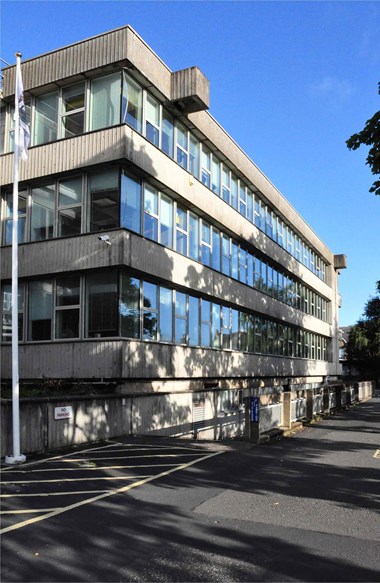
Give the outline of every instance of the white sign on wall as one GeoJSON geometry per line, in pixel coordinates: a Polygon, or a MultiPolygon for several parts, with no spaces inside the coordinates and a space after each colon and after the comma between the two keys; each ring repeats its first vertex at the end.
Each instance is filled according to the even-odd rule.
{"type": "Polygon", "coordinates": [[[57,420],[72,418],[73,414],[72,410],[72,406],[66,406],[64,407],[55,407],[54,410],[54,419],[57,420]]]}

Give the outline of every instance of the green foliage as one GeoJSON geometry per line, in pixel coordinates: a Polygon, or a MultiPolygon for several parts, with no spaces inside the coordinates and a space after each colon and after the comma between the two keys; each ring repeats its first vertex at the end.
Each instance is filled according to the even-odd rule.
{"type": "Polygon", "coordinates": [[[348,361],[355,364],[359,369],[362,374],[380,377],[380,280],[376,283],[377,295],[369,299],[365,306],[363,316],[350,330],[349,337],[346,349],[348,361]]]}
{"type": "MultiPolygon", "coordinates": [[[[380,110],[367,121],[363,130],[358,133],[354,134],[346,141],[347,147],[351,150],[356,150],[362,145],[370,146],[366,162],[370,167],[373,174],[376,175],[380,175],[380,110]]],[[[377,195],[380,195],[380,180],[375,180],[372,186],[368,191],[373,192],[377,195]]],[[[379,95],[380,93],[380,81],[379,83],[379,95]]]]}

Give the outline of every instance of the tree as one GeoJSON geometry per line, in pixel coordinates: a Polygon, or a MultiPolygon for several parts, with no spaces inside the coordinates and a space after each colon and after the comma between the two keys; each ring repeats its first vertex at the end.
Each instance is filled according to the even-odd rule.
{"type": "Polygon", "coordinates": [[[346,349],[348,362],[357,367],[362,375],[376,379],[380,379],[380,279],[376,285],[377,295],[369,299],[366,304],[364,310],[363,317],[351,328],[346,349]]]}
{"type": "MultiPolygon", "coordinates": [[[[370,167],[372,173],[376,176],[380,175],[380,110],[367,121],[363,130],[358,133],[354,134],[346,141],[347,147],[351,150],[356,150],[362,145],[371,146],[369,150],[366,162],[370,167]]],[[[369,191],[375,193],[375,195],[380,195],[380,180],[375,180],[369,191]]],[[[380,81],[379,83],[379,95],[380,93],[380,81]]]]}

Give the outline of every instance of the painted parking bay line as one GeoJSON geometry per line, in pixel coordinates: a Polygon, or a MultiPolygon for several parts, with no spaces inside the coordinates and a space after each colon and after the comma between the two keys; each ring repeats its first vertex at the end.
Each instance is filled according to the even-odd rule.
{"type": "Polygon", "coordinates": [[[165,471],[157,475],[155,475],[122,487],[110,492],[105,493],[68,506],[48,513],[42,516],[36,517],[8,527],[6,527],[0,531],[3,534],[35,523],[46,519],[51,518],[63,513],[91,503],[93,503],[116,494],[126,492],[136,487],[141,486],[152,481],[169,475],[175,472],[186,469],[196,464],[221,454],[225,452],[214,452],[200,458],[165,471]]]}

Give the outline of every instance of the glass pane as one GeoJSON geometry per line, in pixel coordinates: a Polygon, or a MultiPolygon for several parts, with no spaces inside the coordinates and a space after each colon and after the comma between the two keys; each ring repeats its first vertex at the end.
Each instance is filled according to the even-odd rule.
{"type": "Polygon", "coordinates": [[[198,346],[199,344],[199,299],[192,296],[189,296],[189,345],[194,346],[198,346]]]}
{"type": "Polygon", "coordinates": [[[129,338],[140,338],[140,282],[138,279],[132,278],[122,273],[122,281],[121,296],[119,305],[119,309],[121,321],[121,336],[129,338]]]}
{"type": "Polygon", "coordinates": [[[28,336],[28,340],[38,341],[39,340],[50,340],[51,338],[52,301],[52,281],[38,281],[29,283],[29,307],[28,336]]]}
{"type": "Polygon", "coordinates": [[[74,309],[64,310],[56,310],[56,333],[55,337],[58,339],[73,338],[79,338],[79,308],[74,309]]]}
{"type": "Polygon", "coordinates": [[[173,342],[173,309],[172,290],[165,288],[160,287],[160,305],[159,309],[160,317],[160,341],[173,342]]]}
{"type": "Polygon", "coordinates": [[[175,309],[176,320],[175,321],[175,342],[181,344],[186,344],[186,323],[187,325],[186,316],[186,294],[180,292],[176,292],[175,309]]]}
{"type": "Polygon", "coordinates": [[[123,173],[121,179],[121,197],[120,220],[120,226],[131,230],[138,233],[141,233],[141,199],[142,193],[141,184],[138,180],[131,177],[125,173],[123,173]]]}
{"type": "Polygon", "coordinates": [[[231,347],[234,351],[239,349],[239,312],[236,310],[232,309],[231,314],[231,327],[232,325],[231,334],[231,347]]]}
{"type": "Polygon", "coordinates": [[[144,196],[144,236],[156,241],[158,240],[158,192],[148,187],[145,187],[144,196]]]}
{"type": "Polygon", "coordinates": [[[90,231],[96,231],[119,227],[119,175],[117,169],[90,176],[89,180],[90,198],[90,231]]]}
{"type": "MultiPolygon", "coordinates": [[[[12,290],[10,284],[5,284],[3,287],[3,298],[2,321],[2,342],[11,342],[12,338],[12,290]]],[[[19,283],[18,288],[18,337],[19,341],[23,341],[23,322],[24,300],[24,287],[22,283],[19,283]]]]}
{"type": "Polygon", "coordinates": [[[147,282],[143,282],[143,303],[144,307],[143,320],[143,338],[149,340],[157,340],[157,286],[147,282]]]}
{"type": "Polygon", "coordinates": [[[123,94],[123,103],[122,122],[127,124],[140,133],[142,129],[142,90],[124,71],[123,94]]]}
{"type": "Polygon", "coordinates": [[[87,337],[94,338],[113,336],[118,336],[118,274],[115,272],[95,274],[87,276],[86,282],[87,300],[87,337]]]}
{"type": "Polygon", "coordinates": [[[212,346],[215,348],[220,348],[220,340],[221,320],[221,309],[220,305],[216,304],[212,304],[212,346]]]}
{"type": "Polygon", "coordinates": [[[184,318],[186,317],[186,294],[177,291],[176,294],[175,308],[175,312],[176,316],[180,316],[184,318]]]}
{"type": "Polygon", "coordinates": [[[91,83],[91,97],[90,120],[90,129],[94,130],[119,124],[120,122],[120,85],[121,79],[119,73],[95,79],[91,83]]]}
{"type": "Polygon", "coordinates": [[[54,216],[55,200],[55,189],[54,185],[47,185],[47,186],[36,188],[32,190],[31,230],[31,241],[37,241],[49,239],[53,237],[54,216]]]}
{"type": "Polygon", "coordinates": [[[81,112],[74,113],[66,116],[62,118],[63,129],[62,132],[62,137],[67,138],[82,134],[84,130],[84,111],[79,111],[81,112]]]}
{"type": "Polygon", "coordinates": [[[160,114],[159,103],[153,98],[149,95],[147,95],[146,106],[146,138],[155,145],[159,147],[159,124],[160,120],[159,118],[160,114]]]}
{"type": "Polygon", "coordinates": [[[3,154],[5,151],[5,136],[6,116],[6,106],[2,104],[0,104],[0,154],[3,154]]]}
{"type": "Polygon", "coordinates": [[[189,169],[192,174],[197,178],[199,178],[199,173],[200,153],[199,155],[200,146],[199,142],[192,136],[190,136],[190,167],[189,169]]]}
{"type": "Polygon", "coordinates": [[[81,84],[70,87],[64,88],[62,91],[62,108],[65,113],[73,111],[80,108],[84,108],[84,104],[85,86],[83,82],[81,84]]]}
{"type": "Polygon", "coordinates": [[[189,256],[194,259],[198,261],[199,259],[199,221],[198,217],[190,213],[190,223],[189,246],[189,256]]]}
{"type": "Polygon", "coordinates": [[[58,92],[48,94],[36,97],[35,106],[34,131],[34,139],[33,144],[37,145],[53,141],[57,139],[58,100],[58,92]]]}
{"type": "Polygon", "coordinates": [[[81,176],[76,178],[60,181],[59,186],[59,198],[58,203],[59,207],[66,206],[70,206],[82,203],[82,180],[81,176]]]}
{"type": "Polygon", "coordinates": [[[63,278],[57,278],[56,285],[56,306],[60,307],[65,306],[80,305],[80,281],[79,276],[68,276],[63,278]]]}
{"type": "Polygon", "coordinates": [[[171,157],[173,157],[174,139],[174,122],[172,116],[167,112],[163,108],[162,119],[162,150],[171,157]]]}
{"type": "MultiPolygon", "coordinates": [[[[18,226],[18,243],[24,243],[26,240],[26,217],[19,217],[17,222],[18,226]]],[[[12,238],[13,220],[5,220],[4,237],[4,245],[12,245],[12,238]]]]}
{"type": "Polygon", "coordinates": [[[81,207],[73,207],[75,208],[59,211],[58,214],[58,228],[57,237],[63,237],[80,234],[81,232],[81,207]]]}
{"type": "Polygon", "coordinates": [[[188,133],[186,129],[181,125],[177,123],[177,144],[183,149],[188,152],[188,133]]]}
{"type": "Polygon", "coordinates": [[[220,271],[221,251],[221,249],[220,232],[213,228],[213,232],[212,234],[213,238],[212,257],[212,266],[215,270],[220,271]]]}
{"type": "Polygon", "coordinates": [[[220,195],[220,164],[218,159],[213,156],[212,157],[212,190],[218,195],[220,195]]]}
{"type": "Polygon", "coordinates": [[[160,242],[164,245],[168,247],[172,248],[173,244],[173,201],[165,195],[161,195],[160,222],[160,242]]]}

